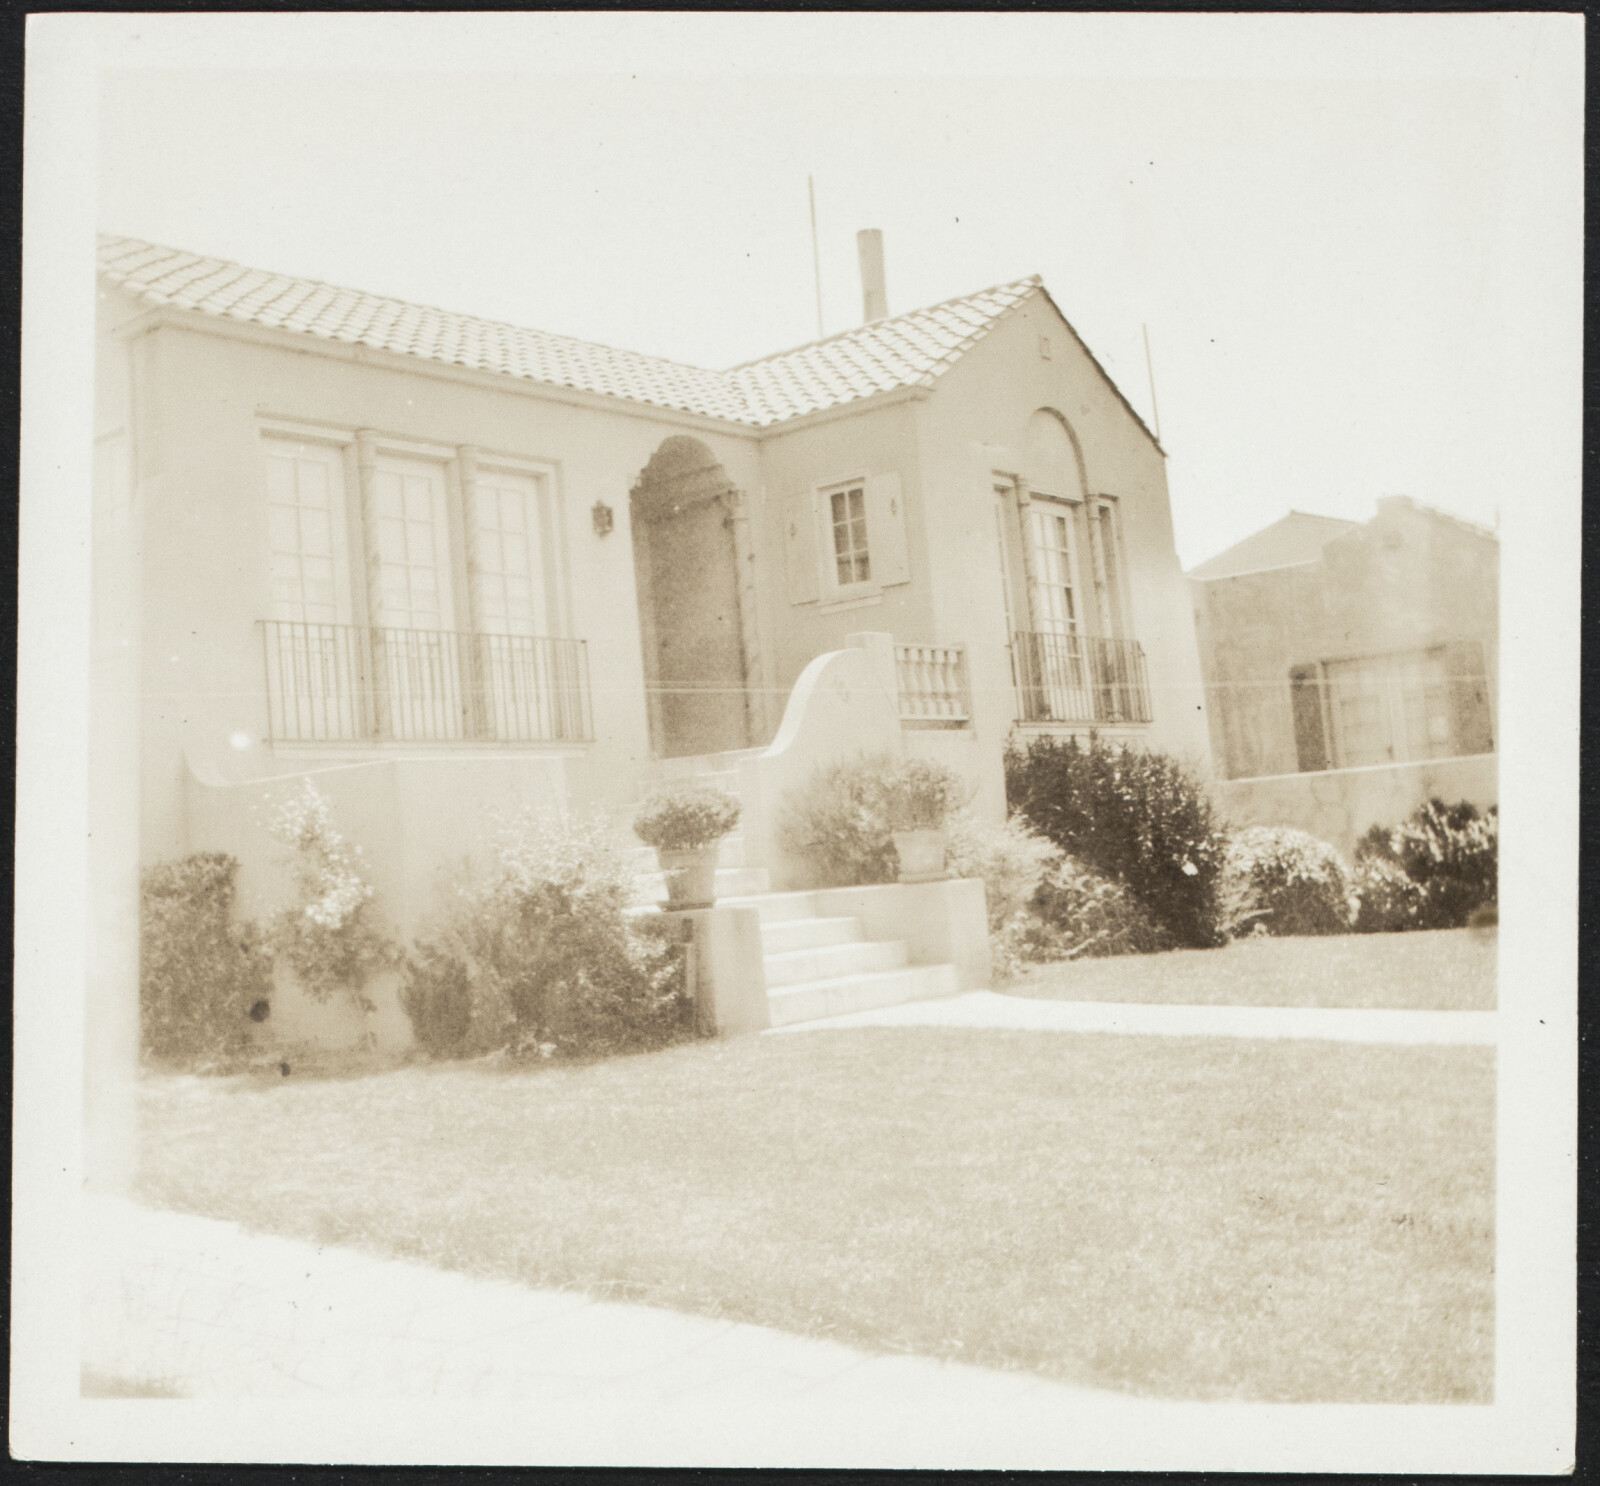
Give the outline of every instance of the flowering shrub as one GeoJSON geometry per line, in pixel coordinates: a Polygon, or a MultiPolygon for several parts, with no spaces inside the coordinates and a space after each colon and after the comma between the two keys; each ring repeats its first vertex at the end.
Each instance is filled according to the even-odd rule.
{"type": "Polygon", "coordinates": [[[1092,733],[1086,746],[1073,737],[1039,736],[1023,747],[1013,742],[1006,752],[1007,795],[1012,807],[1083,867],[1122,883],[1150,916],[1182,944],[1205,947],[1223,942],[1217,888],[1225,842],[1207,792],[1188,770],[1168,755],[1105,743],[1092,733]]]}
{"type": "Polygon", "coordinates": [[[1252,827],[1231,834],[1228,841],[1218,888],[1226,930],[1233,936],[1259,925],[1273,936],[1336,934],[1349,931],[1355,907],[1349,871],[1334,847],[1299,830],[1283,827],[1252,827]]]}
{"type": "Polygon", "coordinates": [[[633,830],[642,842],[659,850],[691,850],[711,845],[733,830],[740,818],[741,806],[737,798],[722,789],[699,787],[660,795],[646,802],[635,818],[633,830]]]}
{"type": "Polygon", "coordinates": [[[998,933],[1020,913],[1026,913],[1047,873],[1063,860],[1059,849],[1031,829],[1023,818],[1013,813],[1000,828],[981,822],[965,810],[954,813],[948,820],[948,865],[956,878],[980,878],[984,883],[990,933],[998,933]]]}
{"type": "Polygon", "coordinates": [[[238,862],[224,853],[202,853],[146,869],[141,881],[140,1024],[142,1050],[148,1059],[198,1070],[224,1067],[244,1051],[252,1008],[270,996],[270,967],[253,926],[230,926],[238,862]]]}
{"type": "Polygon", "coordinates": [[[463,880],[431,939],[416,946],[409,960],[405,1003],[420,1042],[435,1052],[577,1054],[609,1053],[658,1045],[689,1035],[692,1010],[677,951],[654,932],[653,916],[629,915],[634,875],[602,822],[581,823],[527,814],[505,827],[487,875],[463,880]]]}
{"type": "Polygon", "coordinates": [[[371,976],[398,963],[398,952],[374,922],[374,890],[357,869],[354,851],[335,828],[329,803],[308,779],[298,795],[280,804],[268,823],[269,833],[292,851],[298,901],[275,914],[268,923],[265,941],[274,957],[281,957],[310,995],[324,1001],[341,989],[369,1012],[374,1008],[364,989],[371,976]]]}
{"type": "Polygon", "coordinates": [[[1035,893],[1031,913],[1017,924],[1022,959],[1045,961],[1163,951],[1176,947],[1172,934],[1154,920],[1125,885],[1094,870],[1068,856],[1049,871],[1035,893]]]}
{"type": "Polygon", "coordinates": [[[925,759],[906,759],[898,762],[884,780],[883,806],[890,831],[938,830],[944,826],[948,815],[961,803],[961,790],[959,778],[944,765],[925,759]]]}
{"type": "Polygon", "coordinates": [[[1380,856],[1369,856],[1357,862],[1353,882],[1358,905],[1353,928],[1362,933],[1400,931],[1419,927],[1426,894],[1421,885],[1412,880],[1399,863],[1380,856]]]}
{"type": "Polygon", "coordinates": [[[1357,847],[1358,864],[1379,859],[1399,868],[1422,891],[1415,926],[1422,928],[1451,928],[1465,925],[1476,909],[1497,904],[1498,866],[1498,807],[1491,806],[1484,814],[1466,800],[1450,806],[1434,798],[1417,809],[1404,823],[1389,829],[1374,826],[1357,847]]]}

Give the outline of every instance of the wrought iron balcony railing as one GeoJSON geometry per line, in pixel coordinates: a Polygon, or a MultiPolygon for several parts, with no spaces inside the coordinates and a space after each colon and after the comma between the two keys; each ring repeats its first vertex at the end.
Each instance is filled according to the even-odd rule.
{"type": "Polygon", "coordinates": [[[582,640],[357,626],[308,622],[262,621],[270,736],[273,742],[468,742],[480,745],[591,740],[586,649],[582,640]]]}
{"type": "Polygon", "coordinates": [[[1066,634],[1018,632],[1013,636],[1013,667],[1021,717],[1023,722],[1116,723],[1149,723],[1152,717],[1143,650],[1137,642],[1066,634]]]}

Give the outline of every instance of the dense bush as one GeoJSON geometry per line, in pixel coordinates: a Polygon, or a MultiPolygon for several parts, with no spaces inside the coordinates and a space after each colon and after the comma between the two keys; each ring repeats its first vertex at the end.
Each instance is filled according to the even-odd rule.
{"type": "Polygon", "coordinates": [[[1449,806],[1434,798],[1417,809],[1404,823],[1388,829],[1373,826],[1356,849],[1358,862],[1383,861],[1399,868],[1422,892],[1414,926],[1422,928],[1464,927],[1477,909],[1497,905],[1498,867],[1498,823],[1497,806],[1483,813],[1466,800],[1449,806]]]}
{"type": "Polygon", "coordinates": [[[1176,760],[1167,755],[1106,743],[1091,733],[1088,743],[1044,734],[1022,747],[1013,742],[1006,754],[1007,794],[1013,808],[1021,811],[1035,827],[1081,865],[1124,885],[1150,917],[1184,945],[1209,946],[1222,942],[1217,886],[1225,842],[1206,789],[1176,760]]]}
{"type": "Polygon", "coordinates": [[[375,1007],[365,990],[370,977],[399,963],[399,951],[375,922],[374,891],[355,863],[357,853],[336,829],[328,800],[307,780],[298,794],[279,805],[267,826],[272,836],[290,849],[298,901],[278,911],[268,922],[266,940],[271,953],[282,960],[312,997],[324,1001],[341,990],[366,1011],[375,1007]]]}
{"type": "Polygon", "coordinates": [[[1023,959],[1043,961],[1165,951],[1175,947],[1174,937],[1150,915],[1125,885],[1067,857],[1049,871],[1034,895],[1031,914],[1020,924],[1023,959]]]}
{"type": "Polygon", "coordinates": [[[505,829],[487,875],[460,883],[449,912],[409,958],[405,1003],[420,1043],[436,1053],[603,1054],[661,1045],[689,1034],[692,1014],[678,951],[653,930],[652,916],[629,915],[634,874],[603,826],[527,815],[505,829]]]}
{"type": "Polygon", "coordinates": [[[1357,905],[1354,927],[1358,932],[1395,932],[1419,927],[1425,896],[1422,887],[1411,879],[1399,864],[1384,857],[1370,855],[1357,861],[1353,882],[1357,905]]]}
{"type": "Polygon", "coordinates": [[[141,1045],[147,1058],[198,1070],[226,1066],[246,1047],[251,1009],[270,995],[270,963],[252,926],[234,927],[230,923],[238,863],[230,855],[203,853],[147,869],[142,876],[140,966],[141,1045]]]}
{"type": "Polygon", "coordinates": [[[1218,890],[1225,930],[1234,935],[1259,926],[1273,936],[1337,934],[1350,931],[1354,902],[1350,873],[1334,847],[1302,831],[1285,827],[1252,827],[1232,833],[1228,839],[1218,890]]]}
{"type": "Polygon", "coordinates": [[[951,771],[931,760],[899,760],[888,754],[865,755],[817,770],[809,782],[786,800],[779,823],[780,841],[786,851],[811,861],[824,887],[894,882],[900,865],[891,835],[896,830],[937,828],[960,799],[959,781],[951,771]]]}
{"type": "Polygon", "coordinates": [[[409,1019],[418,1045],[434,1057],[453,1057],[463,1052],[471,1026],[472,986],[467,964],[462,958],[433,943],[415,944],[402,961],[401,1004],[409,1019]]]}
{"type": "Polygon", "coordinates": [[[740,818],[741,806],[737,798],[722,789],[698,787],[682,789],[654,797],[643,805],[634,821],[634,833],[648,846],[667,851],[691,850],[712,845],[733,830],[740,818]]]}

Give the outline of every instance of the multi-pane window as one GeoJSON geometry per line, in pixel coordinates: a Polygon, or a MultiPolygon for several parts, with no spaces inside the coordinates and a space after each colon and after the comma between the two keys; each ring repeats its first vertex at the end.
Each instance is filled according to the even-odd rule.
{"type": "Polygon", "coordinates": [[[375,478],[379,578],[378,613],[384,627],[453,631],[455,625],[449,590],[448,532],[442,467],[424,462],[381,457],[375,478]]]}
{"type": "Polygon", "coordinates": [[[830,511],[837,584],[843,586],[871,581],[864,487],[856,486],[848,489],[831,492],[830,511]]]}
{"type": "Polygon", "coordinates": [[[1034,617],[1037,628],[1046,633],[1065,635],[1076,632],[1075,567],[1072,540],[1072,513],[1070,507],[1036,499],[1030,506],[1033,546],[1033,581],[1034,617]]]}
{"type": "Polygon", "coordinates": [[[488,632],[527,636],[544,635],[549,629],[539,524],[540,510],[538,482],[531,476],[484,472],[479,475],[476,488],[476,579],[478,587],[478,612],[481,625],[488,632]]]}
{"type": "Polygon", "coordinates": [[[346,593],[343,571],[343,470],[340,452],[331,447],[271,438],[265,449],[269,559],[273,618],[286,621],[336,623],[345,619],[346,593]]]}

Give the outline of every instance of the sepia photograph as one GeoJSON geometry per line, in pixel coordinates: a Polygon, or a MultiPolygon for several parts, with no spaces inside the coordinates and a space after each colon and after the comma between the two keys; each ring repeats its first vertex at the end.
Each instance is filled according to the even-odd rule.
{"type": "Polygon", "coordinates": [[[1584,27],[1579,15],[277,14],[32,16],[26,82],[11,1453],[24,1459],[297,1463],[1568,1473],[1575,1425],[1576,989],[1584,27]]]}

